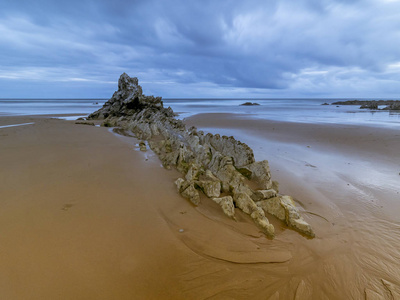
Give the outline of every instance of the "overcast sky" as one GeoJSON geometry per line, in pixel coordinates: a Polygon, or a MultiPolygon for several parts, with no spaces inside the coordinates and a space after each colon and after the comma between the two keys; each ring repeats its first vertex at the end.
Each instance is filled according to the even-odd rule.
{"type": "Polygon", "coordinates": [[[145,94],[168,97],[365,97],[400,98],[400,1],[392,0],[211,0],[34,0],[1,0],[0,5],[0,98],[12,97],[57,98],[83,97],[109,98],[116,89],[119,75],[124,72],[139,78],[145,94]]]}

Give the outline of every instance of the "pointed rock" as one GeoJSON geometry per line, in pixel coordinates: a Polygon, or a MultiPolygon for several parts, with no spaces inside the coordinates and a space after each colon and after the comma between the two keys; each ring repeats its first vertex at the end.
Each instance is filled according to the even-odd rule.
{"type": "Polygon", "coordinates": [[[235,213],[235,209],[233,201],[233,198],[230,196],[224,196],[226,197],[218,198],[212,198],[212,200],[220,205],[224,213],[229,217],[234,218],[235,213]]]}

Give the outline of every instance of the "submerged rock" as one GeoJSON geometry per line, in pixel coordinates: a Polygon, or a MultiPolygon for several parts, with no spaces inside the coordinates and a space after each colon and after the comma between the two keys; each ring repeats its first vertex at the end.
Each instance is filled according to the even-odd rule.
{"type": "MultiPolygon", "coordinates": [[[[178,192],[195,205],[200,205],[200,192],[220,205],[224,213],[234,219],[235,207],[250,216],[258,227],[269,237],[274,237],[274,227],[269,222],[265,213],[274,215],[284,222],[291,228],[312,237],[314,236],[312,229],[301,216],[291,197],[278,194],[279,183],[272,181],[268,161],[255,161],[252,149],[247,145],[231,137],[197,131],[195,127],[187,128],[181,120],[177,120],[171,108],[164,108],[160,97],[147,96],[143,94],[137,78],[131,78],[125,73],[119,78],[118,89],[102,108],[90,115],[88,119],[98,119],[103,120],[102,126],[120,127],[142,140],[147,141],[150,148],[157,154],[163,165],[167,169],[174,167],[183,174],[183,178],[178,178],[175,182],[178,192]],[[250,188],[249,181],[253,182],[250,188]]],[[[147,144],[143,143],[143,151],[147,144]]]]}

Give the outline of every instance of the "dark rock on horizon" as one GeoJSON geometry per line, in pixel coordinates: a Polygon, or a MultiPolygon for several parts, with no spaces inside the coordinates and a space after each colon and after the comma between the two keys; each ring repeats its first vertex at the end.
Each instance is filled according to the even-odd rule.
{"type": "Polygon", "coordinates": [[[332,104],[337,105],[368,105],[372,103],[375,103],[379,106],[384,105],[390,105],[394,103],[400,103],[400,100],[349,100],[345,101],[340,101],[332,103],[332,104]]]}
{"type": "Polygon", "coordinates": [[[261,104],[258,103],[246,102],[242,104],[239,105],[242,106],[256,106],[261,104]]]}
{"type": "Polygon", "coordinates": [[[341,101],[332,103],[332,104],[349,105],[360,105],[360,109],[383,110],[400,110],[400,100],[350,100],[346,101],[341,101]],[[379,109],[379,106],[384,106],[382,105],[386,105],[386,107],[381,109],[379,109]]]}

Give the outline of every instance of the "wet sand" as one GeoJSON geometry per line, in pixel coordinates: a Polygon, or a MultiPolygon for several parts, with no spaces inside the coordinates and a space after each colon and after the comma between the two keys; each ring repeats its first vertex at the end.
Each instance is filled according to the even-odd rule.
{"type": "Polygon", "coordinates": [[[191,117],[187,122],[210,131],[235,135],[254,149],[257,160],[269,159],[273,178],[280,182],[281,192],[295,196],[306,220],[315,228],[316,239],[308,239],[287,228],[271,216],[278,234],[274,240],[265,239],[247,216],[238,212],[237,222],[225,217],[215,203],[204,198],[200,206],[196,208],[177,194],[173,182],[180,175],[175,171],[165,171],[151,151],[139,152],[136,139],[115,135],[105,128],[75,124],[71,121],[34,117],[0,117],[0,126],[16,124],[35,123],[23,126],[0,128],[0,292],[5,299],[296,299],[365,299],[395,299],[399,296],[400,274],[399,268],[400,250],[400,198],[399,194],[400,164],[396,149],[400,149],[399,134],[395,130],[345,126],[326,126],[272,122],[222,114],[208,114],[191,117]]]}
{"type": "MultiPolygon", "coordinates": [[[[252,119],[244,115],[216,114],[204,114],[189,118],[186,122],[206,131],[232,135],[249,144],[253,148],[257,160],[268,159],[270,163],[272,178],[279,181],[282,193],[292,195],[303,208],[308,222],[314,227],[317,237],[312,240],[307,240],[287,230],[278,234],[275,243],[290,251],[293,257],[287,264],[287,272],[277,289],[282,299],[292,299],[296,287],[313,296],[304,296],[303,299],[400,299],[400,215],[400,157],[397,152],[400,147],[400,132],[395,129],[342,125],[308,124],[280,122],[252,119]]],[[[278,266],[265,266],[266,272],[275,272],[278,266]]]]}
{"type": "Polygon", "coordinates": [[[0,243],[1,247],[0,266],[0,289],[2,299],[147,299],[180,298],[181,292],[172,287],[177,286],[177,276],[186,262],[185,256],[180,254],[180,249],[184,249],[159,213],[165,203],[172,205],[187,204],[177,197],[172,181],[176,174],[160,168],[158,162],[150,160],[146,161],[143,155],[135,150],[135,146],[120,140],[105,128],[79,125],[60,119],[19,118],[0,118],[0,125],[35,122],[31,125],[0,129],[0,243]]]}

